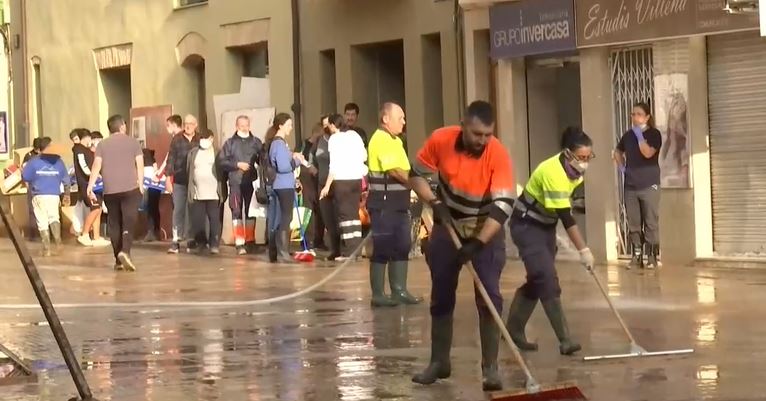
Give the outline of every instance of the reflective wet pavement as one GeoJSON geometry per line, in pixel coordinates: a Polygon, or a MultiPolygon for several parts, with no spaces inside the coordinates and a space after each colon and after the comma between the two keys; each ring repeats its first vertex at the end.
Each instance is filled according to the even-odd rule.
{"type": "MultiPolygon", "coordinates": [[[[462,276],[457,307],[452,378],[429,387],[413,385],[409,377],[424,366],[429,356],[428,305],[373,310],[369,307],[366,263],[361,262],[345,270],[336,280],[306,298],[258,307],[145,309],[59,309],[59,313],[95,396],[101,400],[254,400],[481,400],[477,319],[468,273],[462,276]]],[[[685,268],[667,266],[659,273],[647,273],[602,267],[599,273],[639,343],[649,350],[696,348],[696,354],[679,357],[660,357],[600,362],[583,362],[578,358],[560,356],[552,330],[539,306],[530,322],[528,336],[540,342],[541,351],[525,354],[530,366],[542,384],[574,379],[591,400],[764,400],[766,387],[760,367],[766,353],[766,326],[761,321],[766,312],[766,271],[685,268]]],[[[218,258],[164,254],[165,247],[158,245],[135,249],[135,258],[141,269],[137,274],[113,273],[108,251],[68,247],[63,255],[40,262],[40,270],[55,303],[251,300],[281,295],[310,286],[332,270],[328,267],[271,266],[256,259],[236,259],[230,252],[218,258]]],[[[0,342],[33,362],[40,376],[35,383],[0,387],[1,400],[65,400],[77,394],[40,309],[4,309],[1,305],[34,303],[34,297],[21,267],[7,240],[1,240],[0,342]]],[[[559,269],[571,331],[584,347],[579,356],[624,353],[629,349],[626,339],[591,278],[575,264],[560,264],[559,269]]],[[[430,288],[426,264],[421,259],[411,263],[410,286],[413,292],[426,296],[430,288]]],[[[506,348],[501,351],[501,366],[506,387],[523,385],[523,377],[506,348]]],[[[503,282],[507,302],[523,277],[523,268],[517,262],[508,262],[503,282]]]]}

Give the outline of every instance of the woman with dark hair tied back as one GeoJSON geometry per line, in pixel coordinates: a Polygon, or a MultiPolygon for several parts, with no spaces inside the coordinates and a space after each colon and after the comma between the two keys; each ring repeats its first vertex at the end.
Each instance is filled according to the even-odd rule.
{"type": "Polygon", "coordinates": [[[285,113],[280,113],[275,116],[272,126],[268,130],[265,137],[266,162],[271,167],[273,174],[273,181],[267,177],[267,185],[271,187],[269,191],[269,200],[267,216],[269,236],[268,241],[270,263],[277,262],[287,264],[297,263],[291,258],[289,251],[290,237],[290,225],[293,215],[296,182],[294,172],[305,160],[301,153],[291,153],[285,139],[292,133],[293,123],[291,116],[285,113]]]}
{"type": "Polygon", "coordinates": [[[522,350],[533,351],[538,349],[537,344],[528,342],[525,335],[525,327],[539,300],[560,343],[559,350],[562,355],[570,355],[580,350],[581,346],[571,339],[560,297],[561,291],[555,267],[556,247],[556,226],[560,219],[570,239],[579,252],[582,265],[589,271],[594,268],[594,258],[578,228],[571,211],[571,194],[582,182],[590,160],[594,158],[591,139],[580,128],[568,127],[562,135],[562,151],[539,164],[532,174],[522,194],[516,201],[511,219],[511,235],[518,249],[527,273],[526,283],[517,290],[511,304],[507,323],[507,327],[515,344],[522,350]]]}
{"type": "Polygon", "coordinates": [[[362,241],[362,226],[359,214],[362,180],[367,174],[368,170],[366,165],[367,153],[364,143],[357,132],[348,128],[345,123],[344,117],[339,114],[332,114],[328,120],[328,129],[331,133],[328,143],[328,150],[330,155],[329,174],[326,182],[320,193],[320,200],[328,197],[332,197],[337,213],[337,218],[340,236],[343,243],[340,256],[333,250],[329,258],[340,261],[347,259],[362,241]]]}
{"type": "Polygon", "coordinates": [[[660,132],[655,128],[649,104],[638,103],[633,106],[631,115],[633,127],[624,134],[612,155],[620,171],[624,173],[624,200],[628,223],[628,228],[632,251],[632,258],[628,268],[644,268],[643,258],[644,246],[647,256],[646,269],[658,268],[659,242],[659,218],[661,170],[659,164],[659,151],[662,146],[662,137],[660,132]]]}

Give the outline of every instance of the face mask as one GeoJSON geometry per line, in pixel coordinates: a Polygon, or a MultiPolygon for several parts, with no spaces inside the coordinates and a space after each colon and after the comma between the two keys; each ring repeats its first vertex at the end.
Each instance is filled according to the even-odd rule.
{"type": "Polygon", "coordinates": [[[588,169],[589,163],[590,162],[586,162],[575,160],[571,162],[570,162],[573,168],[577,171],[582,174],[588,169]]]}
{"type": "Polygon", "coordinates": [[[200,139],[199,145],[201,149],[209,149],[212,145],[212,141],[209,139],[200,139]]]}
{"type": "Polygon", "coordinates": [[[241,138],[246,138],[250,135],[249,132],[237,131],[237,135],[241,138]]]}

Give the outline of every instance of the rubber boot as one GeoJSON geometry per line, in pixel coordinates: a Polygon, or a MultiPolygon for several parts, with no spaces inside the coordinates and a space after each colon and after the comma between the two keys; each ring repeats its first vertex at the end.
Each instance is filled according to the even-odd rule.
{"type": "Polygon", "coordinates": [[[655,245],[647,244],[646,246],[647,260],[646,269],[655,269],[659,267],[658,264],[659,245],[655,245]]]}
{"type": "Polygon", "coordinates": [[[391,298],[398,303],[409,305],[418,304],[422,302],[422,298],[416,297],[409,293],[407,289],[408,261],[396,261],[394,262],[389,262],[388,266],[389,282],[391,290],[391,298]]]}
{"type": "Polygon", "coordinates": [[[571,340],[568,325],[563,310],[562,304],[560,298],[553,298],[546,301],[541,301],[546,314],[557,337],[560,343],[559,350],[562,355],[571,355],[581,350],[580,344],[576,343],[571,340]]]}
{"type": "Polygon", "coordinates": [[[51,244],[50,231],[48,230],[40,230],[39,232],[43,248],[41,254],[43,257],[47,257],[51,256],[51,244]]]}
{"type": "Polygon", "coordinates": [[[515,344],[520,350],[531,351],[538,351],[538,346],[536,343],[528,342],[525,333],[525,327],[533,312],[537,304],[537,300],[532,300],[527,298],[517,289],[511,304],[506,326],[515,344]]]}
{"type": "Polygon", "coordinates": [[[277,247],[277,233],[278,232],[274,231],[269,233],[268,242],[268,251],[269,261],[272,263],[276,263],[278,254],[277,247]]]}
{"type": "Polygon", "coordinates": [[[637,269],[644,269],[643,258],[643,251],[641,243],[632,243],[632,257],[627,269],[639,268],[637,269]]]}
{"type": "Polygon", "coordinates": [[[494,321],[488,311],[479,314],[479,323],[482,358],[482,369],[483,391],[498,391],[502,389],[502,383],[499,375],[497,362],[499,342],[499,329],[494,321]]]}
{"type": "Polygon", "coordinates": [[[289,230],[281,230],[277,232],[277,253],[278,251],[277,259],[279,263],[284,264],[296,265],[298,262],[294,260],[291,256],[289,252],[289,237],[290,233],[289,230]]]}
{"type": "MultiPolygon", "coordinates": [[[[385,283],[385,277],[386,265],[379,263],[370,263],[370,283],[372,296],[371,301],[372,307],[388,307],[397,306],[398,302],[386,296],[384,291],[385,283]]],[[[391,269],[389,269],[389,276],[391,273],[391,269]]]]}
{"type": "Polygon", "coordinates": [[[449,315],[450,316],[432,317],[431,338],[431,353],[430,362],[424,371],[412,377],[412,381],[419,384],[428,385],[433,384],[436,380],[449,378],[451,374],[450,354],[453,330],[453,317],[449,315]]]}
{"type": "Polygon", "coordinates": [[[62,245],[61,228],[60,222],[54,222],[50,224],[50,234],[53,244],[53,253],[58,254],[61,250],[62,245]]]}

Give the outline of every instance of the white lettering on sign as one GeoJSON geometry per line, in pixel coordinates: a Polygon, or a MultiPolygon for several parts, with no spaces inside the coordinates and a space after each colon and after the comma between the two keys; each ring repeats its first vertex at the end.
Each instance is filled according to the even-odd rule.
{"type": "Polygon", "coordinates": [[[659,19],[681,13],[686,10],[687,0],[636,0],[637,22],[638,24],[659,19]]]}
{"type": "Polygon", "coordinates": [[[515,45],[525,45],[548,41],[565,39],[570,37],[570,30],[569,21],[561,21],[531,25],[522,27],[496,31],[493,38],[495,47],[501,47],[515,45]]]}
{"type": "Polygon", "coordinates": [[[586,40],[594,39],[606,35],[628,29],[630,22],[630,13],[625,5],[623,1],[620,5],[619,9],[616,15],[610,17],[608,8],[601,12],[601,4],[595,4],[588,10],[588,20],[584,27],[584,35],[586,40]]]}

